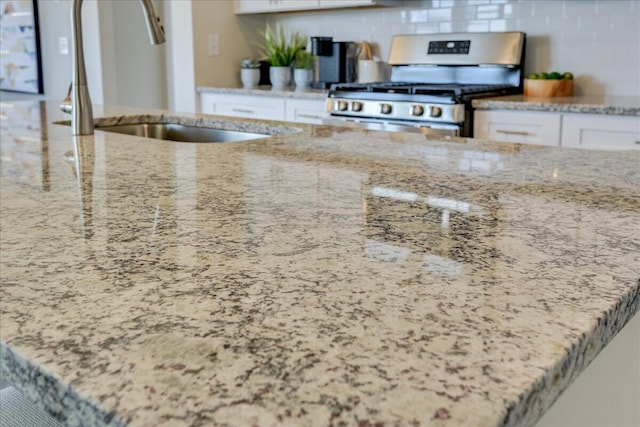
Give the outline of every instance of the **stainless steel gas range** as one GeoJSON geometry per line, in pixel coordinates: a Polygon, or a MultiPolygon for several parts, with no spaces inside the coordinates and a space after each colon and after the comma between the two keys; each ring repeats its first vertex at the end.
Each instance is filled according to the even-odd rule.
{"type": "Polygon", "coordinates": [[[377,83],[348,83],[332,85],[328,95],[326,108],[331,116],[325,123],[356,126],[371,129],[450,135],[473,136],[473,115],[471,101],[478,98],[508,94],[521,93],[524,69],[525,34],[520,32],[504,32],[500,33],[459,33],[424,35],[399,35],[393,37],[389,59],[392,69],[390,81],[377,83]]]}

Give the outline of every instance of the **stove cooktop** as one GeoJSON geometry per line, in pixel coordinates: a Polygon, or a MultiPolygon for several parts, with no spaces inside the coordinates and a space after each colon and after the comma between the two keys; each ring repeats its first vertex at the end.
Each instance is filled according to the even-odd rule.
{"type": "MultiPolygon", "coordinates": [[[[460,102],[472,97],[483,96],[491,96],[507,94],[516,92],[519,88],[508,85],[464,84],[433,84],[402,82],[382,82],[378,83],[354,83],[336,84],[331,87],[330,95],[340,93],[340,97],[346,94],[358,94],[364,98],[371,99],[372,97],[367,94],[388,94],[384,98],[402,100],[408,97],[395,95],[425,95],[433,97],[429,100],[434,102],[435,98],[443,97],[443,101],[448,103],[452,101],[460,102]]],[[[380,98],[375,95],[373,98],[380,98]]],[[[347,95],[351,98],[355,96],[347,95]]]]}

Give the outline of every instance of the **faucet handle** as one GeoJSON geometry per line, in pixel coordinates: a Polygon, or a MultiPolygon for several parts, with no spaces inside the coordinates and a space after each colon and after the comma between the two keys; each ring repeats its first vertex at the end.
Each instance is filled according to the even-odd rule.
{"type": "Polygon", "coordinates": [[[67,95],[61,102],[60,104],[60,108],[62,111],[66,113],[71,114],[72,110],[72,103],[71,99],[72,87],[72,83],[70,83],[67,95]]]}

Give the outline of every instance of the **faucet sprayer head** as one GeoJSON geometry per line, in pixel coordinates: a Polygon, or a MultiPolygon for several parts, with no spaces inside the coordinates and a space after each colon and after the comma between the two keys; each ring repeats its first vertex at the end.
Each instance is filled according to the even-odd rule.
{"type": "Polygon", "coordinates": [[[164,43],[166,41],[164,33],[164,29],[161,23],[159,18],[156,14],[151,0],[141,0],[141,3],[146,21],[150,40],[150,43],[155,45],[164,43]]]}

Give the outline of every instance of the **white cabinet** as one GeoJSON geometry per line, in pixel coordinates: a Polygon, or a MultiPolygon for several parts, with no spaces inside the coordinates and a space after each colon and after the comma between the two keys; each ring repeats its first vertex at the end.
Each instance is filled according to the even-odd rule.
{"type": "Polygon", "coordinates": [[[238,14],[265,13],[270,13],[290,11],[315,9],[319,8],[320,0],[235,0],[235,13],[238,14]]]}
{"type": "Polygon", "coordinates": [[[285,120],[285,104],[283,98],[254,96],[246,95],[231,95],[223,94],[203,93],[201,96],[201,112],[207,114],[211,114],[247,118],[251,118],[269,120],[285,120]]]}
{"type": "Polygon", "coordinates": [[[493,111],[476,110],[474,114],[474,137],[499,141],[557,146],[560,145],[560,131],[561,115],[553,113],[525,112],[493,111]]]}
{"type": "Polygon", "coordinates": [[[325,110],[326,100],[312,100],[286,99],[286,105],[285,118],[287,121],[316,124],[322,124],[323,119],[328,118],[330,114],[325,110]]]}
{"type": "Polygon", "coordinates": [[[640,117],[591,114],[561,113],[533,112],[525,111],[475,110],[474,115],[474,137],[484,139],[509,142],[559,146],[601,150],[640,150],[640,117]]]}
{"type": "Polygon", "coordinates": [[[320,7],[325,9],[330,8],[342,8],[353,7],[376,6],[381,6],[385,5],[389,6],[398,4],[398,0],[332,0],[320,0],[320,7]]]}
{"type": "Polygon", "coordinates": [[[582,114],[564,114],[562,121],[562,146],[569,147],[576,147],[590,149],[613,150],[627,150],[631,149],[640,150],[640,117],[628,116],[613,116],[582,114]]]}
{"type": "Polygon", "coordinates": [[[397,5],[399,0],[235,0],[235,14],[242,14],[267,13],[273,13],[290,11],[313,10],[336,8],[359,7],[366,6],[389,5],[397,5]]]}
{"type": "Polygon", "coordinates": [[[322,99],[306,99],[286,98],[274,96],[245,95],[231,94],[203,93],[200,95],[201,101],[201,112],[205,114],[211,114],[245,118],[250,118],[268,120],[289,121],[301,123],[321,124],[323,119],[329,116],[325,109],[326,100],[322,99]]]}

